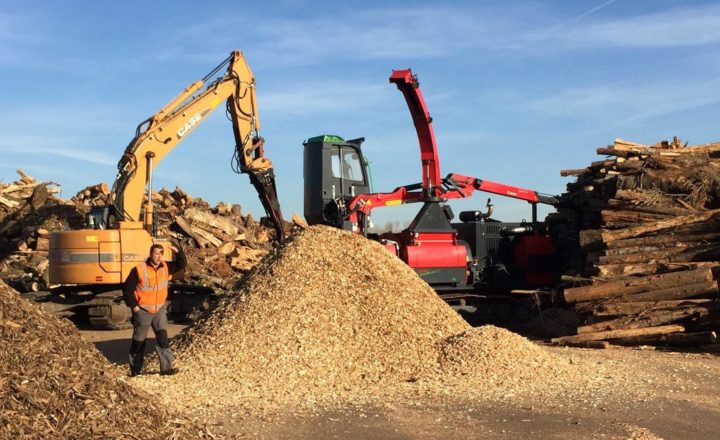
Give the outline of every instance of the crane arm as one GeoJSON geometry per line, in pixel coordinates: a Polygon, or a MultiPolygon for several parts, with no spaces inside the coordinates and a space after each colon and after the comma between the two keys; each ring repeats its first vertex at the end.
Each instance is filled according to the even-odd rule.
{"type": "Polygon", "coordinates": [[[449,174],[443,181],[446,188],[443,192],[443,198],[463,198],[471,196],[475,190],[526,201],[532,204],[545,204],[553,206],[557,206],[558,202],[557,197],[540,193],[536,191],[532,190],[468,176],[464,176],[459,174],[449,174]]]}
{"type": "MultiPolygon", "coordinates": [[[[126,149],[118,165],[118,174],[113,189],[113,204],[121,222],[140,222],[145,191],[151,194],[152,173],[162,159],[193,131],[201,122],[221,104],[225,103],[232,122],[236,148],[237,171],[249,174],[251,182],[256,189],[267,214],[271,219],[281,240],[285,235],[282,225],[282,216],[278,200],[272,163],[264,154],[264,140],[259,136],[260,122],[258,116],[254,77],[241,51],[234,51],[227,59],[201,80],[194,82],[159,111],[138,126],[136,135],[126,149]],[[211,82],[201,91],[206,82],[219,72],[227,64],[227,70],[223,76],[211,82]]],[[[152,203],[148,202],[145,208],[143,222],[146,229],[152,225],[152,203]]]]}
{"type": "Polygon", "coordinates": [[[389,81],[397,86],[404,96],[414,123],[420,148],[423,182],[399,187],[387,193],[359,194],[347,203],[347,218],[353,225],[359,225],[359,215],[369,216],[372,210],[379,207],[426,201],[444,201],[451,199],[470,197],[476,190],[527,201],[534,205],[539,203],[553,205],[558,203],[557,198],[539,193],[533,190],[508,185],[458,174],[451,174],[444,178],[440,178],[440,169],[439,156],[431,118],[422,94],[417,77],[410,69],[392,71],[389,81]]]}
{"type": "MultiPolygon", "coordinates": [[[[471,197],[475,191],[480,191],[526,201],[532,204],[546,204],[554,206],[558,204],[557,197],[543,194],[533,190],[457,174],[451,174],[442,180],[442,184],[438,189],[438,196],[443,200],[471,197]]],[[[379,207],[398,205],[402,204],[420,202],[426,200],[421,190],[423,184],[414,184],[399,187],[388,193],[361,194],[355,197],[348,205],[351,221],[356,218],[353,214],[359,213],[370,215],[372,210],[379,207]]]]}

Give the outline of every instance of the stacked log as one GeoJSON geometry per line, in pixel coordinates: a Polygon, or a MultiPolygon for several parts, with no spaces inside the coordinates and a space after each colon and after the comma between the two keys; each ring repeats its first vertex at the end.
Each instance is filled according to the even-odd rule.
{"type": "Polygon", "coordinates": [[[212,209],[200,198],[189,202],[167,203],[168,199],[166,194],[176,194],[177,190],[172,193],[160,191],[163,196],[159,205],[164,207],[157,211],[162,235],[173,237],[182,241],[189,259],[191,277],[198,283],[216,288],[231,289],[240,276],[251,269],[271,250],[274,231],[255,221],[251,214],[243,216],[239,205],[228,205],[221,202],[212,209]]]}
{"type": "Polygon", "coordinates": [[[104,181],[98,184],[89,186],[77,193],[71,200],[78,205],[83,205],[88,208],[98,206],[107,206],[110,202],[110,190],[108,186],[104,181]]]}
{"type": "Polygon", "coordinates": [[[700,345],[715,342],[720,320],[718,285],[715,274],[720,271],[720,143],[694,146],[683,145],[676,137],[672,142],[663,142],[650,146],[617,139],[612,146],[597,149],[597,154],[610,156],[583,169],[560,171],[563,176],[577,175],[576,182],[568,184],[568,192],[562,195],[560,212],[547,218],[550,226],[562,224],[555,236],[564,238],[563,269],[566,274],[586,282],[564,287],[564,299],[582,318],[575,334],[553,339],[557,344],[579,344],[591,341],[606,341],[612,344],[631,345],[700,345]]]}

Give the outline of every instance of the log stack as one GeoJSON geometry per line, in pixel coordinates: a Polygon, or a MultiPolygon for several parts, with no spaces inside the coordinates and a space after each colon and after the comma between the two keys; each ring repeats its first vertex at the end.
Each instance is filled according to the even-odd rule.
{"type": "Polygon", "coordinates": [[[564,298],[582,317],[575,334],[553,339],[557,344],[586,344],[590,341],[603,341],[624,345],[701,345],[715,342],[720,316],[716,276],[720,268],[720,143],[692,146],[684,145],[677,138],[649,146],[617,139],[613,145],[597,149],[597,154],[609,156],[582,169],[560,171],[563,176],[577,176],[577,181],[568,185],[568,192],[562,195],[560,211],[547,219],[563,247],[561,257],[564,273],[573,277],[575,284],[564,287],[564,298]]]}
{"type": "Polygon", "coordinates": [[[230,290],[243,274],[253,268],[272,248],[273,230],[256,221],[251,214],[243,215],[240,205],[231,205],[221,202],[211,208],[203,199],[193,198],[177,187],[173,192],[164,189],[152,195],[157,207],[156,211],[160,236],[172,237],[181,241],[188,256],[190,279],[195,283],[225,290],[230,290]]]}

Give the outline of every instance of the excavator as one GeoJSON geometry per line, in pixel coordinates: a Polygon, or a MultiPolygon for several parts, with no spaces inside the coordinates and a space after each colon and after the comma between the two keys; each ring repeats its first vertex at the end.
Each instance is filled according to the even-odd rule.
{"type": "MultiPolygon", "coordinates": [[[[86,307],[91,325],[100,328],[117,328],[123,326],[130,314],[122,301],[121,286],[133,267],[147,258],[148,249],[154,243],[163,245],[167,259],[173,259],[169,240],[155,236],[156,225],[152,200],[153,172],[165,156],[192,133],[217,107],[224,103],[232,126],[235,143],[233,169],[239,173],[247,173],[275,230],[275,238],[281,242],[285,237],[282,214],[278,200],[272,161],[264,155],[264,140],[261,136],[253,74],[241,51],[234,52],[203,78],[191,84],[155,114],[141,122],[118,164],[118,173],[111,192],[111,205],[91,209],[86,222],[87,229],[52,233],[50,237],[49,266],[49,282],[56,286],[42,302],[52,311],[65,313],[86,307]]],[[[199,296],[195,295],[175,295],[171,312],[185,311],[196,305],[199,296]]]]}
{"type": "MultiPolygon", "coordinates": [[[[304,214],[308,224],[324,224],[348,230],[377,240],[412,268],[448,302],[461,304],[494,298],[507,299],[511,289],[529,289],[554,285],[556,276],[553,242],[537,217],[538,204],[558,205],[558,198],[532,190],[453,173],[441,177],[439,154],[431,119],[416,76],[409,69],[393,70],[389,79],[401,91],[408,106],[416,131],[420,148],[421,182],[399,187],[390,192],[372,193],[370,187],[368,161],[364,158],[361,147],[364,138],[345,141],[341,136],[323,135],[310,138],[304,142],[304,214]],[[502,222],[491,218],[493,207],[488,198],[487,211],[465,211],[460,213],[458,222],[453,222],[454,216],[447,200],[472,197],[475,190],[526,201],[531,205],[531,221],[514,223],[502,222]],[[399,205],[407,203],[423,203],[421,208],[408,227],[399,232],[376,233],[372,231],[370,217],[373,209],[399,205]]],[[[504,301],[493,303],[503,305],[504,301]]]]}

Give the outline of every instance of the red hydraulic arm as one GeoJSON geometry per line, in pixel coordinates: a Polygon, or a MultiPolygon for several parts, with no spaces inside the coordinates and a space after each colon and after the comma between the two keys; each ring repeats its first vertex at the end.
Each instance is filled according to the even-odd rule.
{"type": "Polygon", "coordinates": [[[440,167],[438,151],[430,115],[419,87],[419,82],[409,69],[392,71],[389,81],[395,84],[402,93],[408,105],[416,130],[420,147],[422,170],[422,183],[399,187],[388,193],[359,194],[348,203],[349,219],[359,231],[359,215],[367,216],[377,207],[390,206],[423,201],[441,201],[469,197],[477,190],[522,200],[535,204],[539,203],[557,205],[556,197],[539,194],[535,191],[457,174],[451,174],[443,179],[440,176],[440,167]]]}
{"type": "Polygon", "coordinates": [[[417,76],[413,75],[410,69],[403,70],[393,70],[388,82],[396,84],[397,88],[402,92],[410,111],[417,134],[420,148],[422,169],[422,188],[428,197],[440,197],[439,190],[441,179],[439,159],[434,132],[432,125],[432,119],[427,108],[420,88],[417,76]]]}
{"type": "MultiPolygon", "coordinates": [[[[539,203],[553,205],[557,204],[557,199],[552,196],[541,194],[533,190],[517,187],[457,174],[451,174],[441,181],[441,185],[438,189],[438,197],[445,200],[471,197],[476,190],[526,201],[535,204],[539,203]]],[[[420,185],[411,185],[397,188],[391,192],[385,193],[362,194],[355,197],[348,206],[351,213],[358,212],[369,215],[373,209],[378,207],[399,205],[406,203],[419,202],[424,200],[423,193],[419,191],[412,191],[420,185]]]]}

